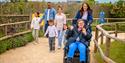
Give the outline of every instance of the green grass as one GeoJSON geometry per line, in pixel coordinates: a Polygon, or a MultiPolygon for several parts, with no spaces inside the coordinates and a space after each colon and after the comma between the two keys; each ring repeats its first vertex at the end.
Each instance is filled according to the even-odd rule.
{"type": "MultiPolygon", "coordinates": [[[[110,54],[110,58],[116,62],[117,63],[125,63],[125,59],[124,61],[125,57],[125,44],[117,41],[115,41],[111,43],[110,54]]],[[[101,63],[103,63],[102,60],[103,62],[102,58],[101,58],[99,53],[96,53],[96,57],[98,62],[101,63]]],[[[101,45],[102,50],[105,51],[105,45],[101,45]]]]}

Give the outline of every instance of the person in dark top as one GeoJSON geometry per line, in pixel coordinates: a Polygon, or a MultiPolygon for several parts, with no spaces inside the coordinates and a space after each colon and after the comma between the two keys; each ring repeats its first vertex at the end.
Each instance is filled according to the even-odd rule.
{"type": "Polygon", "coordinates": [[[72,63],[71,60],[73,57],[76,49],[78,48],[78,49],[80,53],[80,61],[81,63],[85,63],[87,58],[86,57],[86,50],[88,45],[88,41],[91,37],[91,35],[89,34],[91,34],[89,30],[87,29],[85,24],[83,20],[81,19],[80,19],[76,22],[78,22],[76,26],[75,25],[70,27],[70,30],[67,30],[67,36],[66,34],[67,43],[69,47],[68,56],[69,63],[72,63]]]}
{"type": "Polygon", "coordinates": [[[84,2],[82,5],[81,9],[77,11],[75,18],[73,20],[72,25],[76,25],[78,20],[81,19],[85,22],[85,25],[89,26],[90,31],[92,31],[91,28],[90,24],[91,25],[93,21],[92,10],[89,5],[89,4],[84,2]]]}

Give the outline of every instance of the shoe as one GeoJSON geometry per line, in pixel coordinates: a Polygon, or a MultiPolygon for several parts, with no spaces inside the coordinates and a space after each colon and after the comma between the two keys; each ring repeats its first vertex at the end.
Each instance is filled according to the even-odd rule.
{"type": "Polygon", "coordinates": [[[72,60],[73,59],[68,57],[67,59],[67,63],[73,63],[72,60]]]}
{"type": "Polygon", "coordinates": [[[83,61],[79,62],[82,63],[86,63],[83,61]]]}
{"type": "Polygon", "coordinates": [[[58,47],[58,49],[61,49],[61,47],[58,47]]]}
{"type": "Polygon", "coordinates": [[[55,53],[55,50],[52,50],[52,53],[55,53]]]}

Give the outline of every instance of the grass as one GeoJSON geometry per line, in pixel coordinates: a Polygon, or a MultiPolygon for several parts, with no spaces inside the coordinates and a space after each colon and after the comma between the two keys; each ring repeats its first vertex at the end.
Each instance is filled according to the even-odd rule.
{"type": "MultiPolygon", "coordinates": [[[[110,58],[116,62],[117,63],[125,63],[125,59],[124,61],[125,57],[125,44],[117,41],[115,41],[111,43],[110,52],[110,58]]],[[[96,53],[96,56],[98,63],[103,63],[103,62],[102,58],[101,58],[99,53],[96,53]]],[[[105,45],[101,45],[102,50],[105,51],[105,45]]]]}

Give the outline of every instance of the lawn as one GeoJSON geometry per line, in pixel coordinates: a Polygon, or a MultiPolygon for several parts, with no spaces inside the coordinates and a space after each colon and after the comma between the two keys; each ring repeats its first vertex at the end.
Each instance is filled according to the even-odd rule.
{"type": "MultiPolygon", "coordinates": [[[[124,61],[125,57],[125,44],[117,41],[115,41],[111,43],[110,54],[110,58],[116,62],[117,63],[125,63],[125,59],[124,61]]],[[[99,53],[97,53],[95,54],[97,59],[98,63],[103,63],[103,62],[102,58],[101,58],[99,53]]],[[[105,45],[101,45],[101,47],[103,50],[104,52],[105,50],[105,45]]]]}

